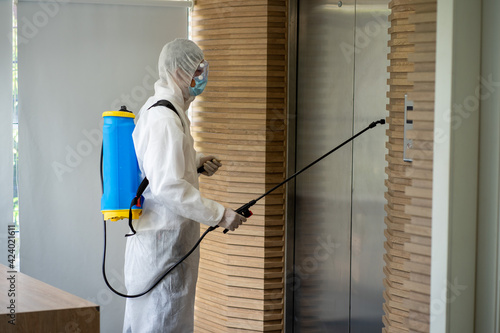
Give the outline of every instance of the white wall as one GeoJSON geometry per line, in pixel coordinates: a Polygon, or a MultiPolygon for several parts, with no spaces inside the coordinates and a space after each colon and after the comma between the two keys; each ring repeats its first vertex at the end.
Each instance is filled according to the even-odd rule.
{"type": "Polygon", "coordinates": [[[456,333],[474,331],[474,310],[475,288],[477,210],[479,126],[479,109],[480,99],[477,91],[480,86],[481,30],[481,7],[478,3],[464,0],[438,1],[437,26],[435,123],[433,186],[431,296],[431,333],[451,332],[456,333]]]}
{"type": "MultiPolygon", "coordinates": [[[[101,305],[101,332],[121,332],[125,300],[112,294],[104,284],[101,272],[103,241],[103,222],[100,210],[101,189],[99,175],[99,166],[102,129],[102,112],[115,109],[123,105],[136,112],[153,91],[153,84],[157,78],[157,59],[164,44],[175,37],[187,37],[187,9],[161,6],[141,6],[140,0],[133,6],[76,3],[64,1],[54,2],[20,2],[18,9],[19,33],[19,55],[20,197],[21,271],[36,278],[81,297],[101,305]]],[[[123,275],[124,234],[128,231],[126,221],[116,223],[108,222],[108,277],[116,288],[124,292],[123,275]]]]}
{"type": "Polygon", "coordinates": [[[12,133],[12,45],[12,2],[9,0],[0,0],[0,120],[0,189],[0,244],[2,244],[0,259],[1,264],[7,265],[8,255],[7,249],[8,225],[13,223],[13,194],[12,133]]]}
{"type": "Polygon", "coordinates": [[[500,10],[500,3],[496,0],[483,0],[482,16],[482,52],[481,77],[487,82],[481,88],[481,94],[480,133],[480,148],[478,216],[478,235],[476,305],[476,321],[475,326],[476,332],[499,332],[499,243],[499,224],[500,158],[500,64],[500,42],[498,38],[500,10]]]}

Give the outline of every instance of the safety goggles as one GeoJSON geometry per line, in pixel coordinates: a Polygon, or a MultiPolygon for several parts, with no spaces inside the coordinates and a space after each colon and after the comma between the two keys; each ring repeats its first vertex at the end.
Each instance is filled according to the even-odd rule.
{"type": "Polygon", "coordinates": [[[199,65],[193,77],[194,80],[197,81],[204,81],[206,80],[208,76],[209,64],[206,60],[203,60],[199,65]]]}

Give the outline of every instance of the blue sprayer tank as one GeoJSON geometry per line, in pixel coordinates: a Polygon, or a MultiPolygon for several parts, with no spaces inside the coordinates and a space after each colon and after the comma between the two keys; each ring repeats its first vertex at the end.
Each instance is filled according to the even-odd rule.
{"type": "MultiPolygon", "coordinates": [[[[135,127],[134,120],[136,116],[123,105],[119,111],[108,111],[103,113],[104,122],[103,129],[103,154],[102,159],[103,193],[101,200],[101,209],[105,220],[110,220],[115,221],[129,218],[129,210],[132,200],[135,196],[140,182],[140,173],[133,143],[132,133],[135,127]]],[[[133,219],[137,219],[143,210],[133,205],[132,210],[133,219]]]]}

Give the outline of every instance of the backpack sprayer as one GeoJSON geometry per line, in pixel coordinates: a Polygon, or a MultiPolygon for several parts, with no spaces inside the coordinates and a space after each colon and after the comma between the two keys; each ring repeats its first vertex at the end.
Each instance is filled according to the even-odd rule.
{"type": "MultiPolygon", "coordinates": [[[[139,294],[129,295],[121,293],[113,288],[108,281],[105,271],[106,249],[106,220],[116,221],[129,218],[129,226],[133,232],[125,236],[132,236],[136,233],[132,225],[132,219],[138,219],[142,212],[142,194],[148,185],[149,181],[145,177],[140,183],[140,173],[133,143],[132,133],[135,127],[134,122],[135,115],[124,106],[120,110],[104,112],[103,143],[101,154],[101,182],[103,194],[101,201],[101,210],[104,216],[104,248],[102,270],[106,285],[117,295],[128,298],[135,298],[145,295],[158,285],[170,272],[194,252],[206,235],[210,232],[218,228],[218,226],[211,226],[206,230],[188,253],[166,270],[164,274],[155,281],[151,287],[139,294]]],[[[260,200],[272,192],[296,177],[343,146],[379,124],[385,124],[385,120],[381,119],[373,122],[364,129],[334,148],[272,188],[265,193],[235,210],[239,214],[247,218],[253,215],[249,209],[260,200]]],[[[150,107],[165,106],[179,115],[171,103],[165,100],[161,100],[150,107]]],[[[201,173],[205,171],[202,165],[197,171],[201,173]]],[[[224,235],[230,230],[225,229],[224,235]]]]}

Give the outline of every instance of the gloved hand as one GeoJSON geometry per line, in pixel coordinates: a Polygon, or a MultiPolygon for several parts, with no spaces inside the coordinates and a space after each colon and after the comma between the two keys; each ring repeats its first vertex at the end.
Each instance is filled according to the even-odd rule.
{"type": "Polygon", "coordinates": [[[245,217],[237,213],[233,210],[229,208],[225,208],[225,211],[223,216],[221,220],[218,225],[218,226],[231,231],[233,231],[238,228],[241,224],[247,220],[245,217]]]}
{"type": "Polygon", "coordinates": [[[217,173],[218,168],[222,166],[222,165],[218,159],[214,156],[210,155],[202,158],[200,159],[201,165],[199,166],[204,166],[205,171],[201,174],[208,176],[212,176],[216,171],[217,173]]]}

